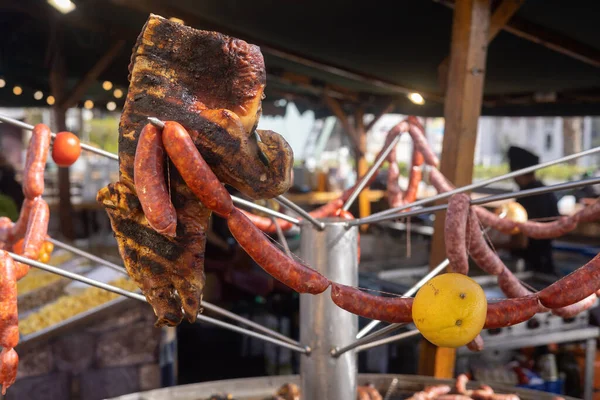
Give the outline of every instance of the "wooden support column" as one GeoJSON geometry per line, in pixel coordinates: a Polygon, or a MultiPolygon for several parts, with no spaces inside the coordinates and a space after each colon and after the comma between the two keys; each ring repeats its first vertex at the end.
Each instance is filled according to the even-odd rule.
{"type": "MultiPolygon", "coordinates": [[[[455,186],[462,186],[472,182],[473,170],[473,158],[477,135],[477,125],[481,110],[490,17],[490,0],[457,0],[454,10],[448,82],[444,106],[445,125],[440,170],[455,186]]],[[[452,378],[454,374],[455,349],[438,348],[423,339],[420,350],[419,374],[433,376],[437,378],[452,378]]],[[[446,258],[443,234],[444,230],[445,214],[439,212],[435,221],[429,267],[433,268],[446,258]]]]}
{"type": "MultiPolygon", "coordinates": [[[[364,111],[362,107],[358,107],[355,113],[355,117],[356,133],[358,138],[357,165],[357,175],[358,179],[366,174],[368,170],[367,160],[365,156],[367,149],[367,131],[364,124],[364,111]]],[[[371,206],[369,198],[369,189],[367,186],[360,194],[358,198],[359,206],[359,219],[370,215],[371,206]]],[[[364,232],[368,229],[368,225],[360,225],[360,230],[364,232]]]]}

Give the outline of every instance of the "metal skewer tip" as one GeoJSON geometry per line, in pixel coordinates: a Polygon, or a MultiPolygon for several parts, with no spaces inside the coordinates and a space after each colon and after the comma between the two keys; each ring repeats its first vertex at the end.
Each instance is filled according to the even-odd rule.
{"type": "Polygon", "coordinates": [[[299,215],[307,220],[315,226],[318,230],[322,230],[325,228],[325,224],[323,222],[319,221],[313,217],[306,211],[285,197],[280,195],[275,198],[276,201],[297,213],[299,215]]]}
{"type": "Polygon", "coordinates": [[[155,126],[162,129],[165,125],[164,122],[155,117],[148,117],[148,121],[155,126]]]}

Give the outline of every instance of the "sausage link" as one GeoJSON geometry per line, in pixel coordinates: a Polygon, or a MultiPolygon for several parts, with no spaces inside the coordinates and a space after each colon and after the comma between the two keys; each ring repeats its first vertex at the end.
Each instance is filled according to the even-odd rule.
{"type": "Polygon", "coordinates": [[[32,207],[31,214],[27,226],[27,230],[24,236],[23,247],[23,256],[37,261],[38,256],[47,237],[47,232],[50,213],[48,205],[41,197],[38,197],[32,207]]]}
{"type": "Polygon", "coordinates": [[[51,139],[51,132],[48,126],[41,124],[37,124],[33,129],[31,139],[27,151],[24,171],[23,184],[23,192],[26,198],[32,199],[43,194],[44,190],[44,172],[49,151],[51,139]]]}
{"type": "Polygon", "coordinates": [[[367,318],[392,323],[405,323],[412,322],[412,310],[413,298],[388,297],[376,296],[366,293],[356,288],[332,282],[331,297],[334,303],[339,307],[351,313],[367,318]]]}
{"type": "Polygon", "coordinates": [[[429,173],[429,181],[434,187],[438,193],[443,193],[448,192],[456,188],[452,185],[442,173],[436,168],[430,168],[429,173]]]}
{"type": "Polygon", "coordinates": [[[37,200],[37,197],[32,199],[25,199],[23,203],[19,217],[17,221],[13,226],[8,240],[10,245],[15,243],[24,237],[27,227],[32,207],[37,200]]]}
{"type": "Polygon", "coordinates": [[[485,239],[484,234],[480,228],[480,224],[475,210],[471,208],[469,213],[468,228],[468,248],[469,254],[475,263],[484,271],[492,275],[500,275],[504,269],[504,264],[496,252],[489,247],[485,239]]]}
{"type": "Polygon", "coordinates": [[[451,391],[451,387],[448,385],[442,384],[440,385],[430,386],[425,388],[424,391],[425,392],[433,396],[434,397],[449,393],[451,391]]]}
{"type": "Polygon", "coordinates": [[[484,348],[484,341],[482,337],[478,334],[472,341],[467,344],[467,348],[472,351],[475,352],[479,352],[483,350],[484,348]]]}
{"type": "Polygon", "coordinates": [[[592,204],[587,206],[574,215],[574,220],[577,222],[592,222],[596,221],[600,219],[600,197],[592,204]]]}
{"type": "Polygon", "coordinates": [[[506,296],[510,298],[523,297],[527,296],[531,294],[529,290],[525,288],[509,269],[504,265],[502,273],[498,277],[498,284],[500,288],[506,296]]]}
{"type": "Polygon", "coordinates": [[[469,396],[464,395],[460,394],[444,394],[446,395],[442,395],[435,398],[435,400],[471,400],[473,399],[469,396]]]}
{"type": "Polygon", "coordinates": [[[382,400],[382,397],[375,387],[368,385],[364,386],[358,386],[357,389],[357,399],[360,400],[364,399],[365,400],[382,400]]]}
{"type": "Polygon", "coordinates": [[[595,293],[591,295],[576,303],[560,308],[552,310],[552,313],[563,318],[572,318],[584,311],[593,307],[596,304],[597,296],[595,293]]]}
{"type": "Polygon", "coordinates": [[[446,216],[444,232],[446,255],[450,262],[448,269],[449,272],[454,272],[464,274],[468,274],[468,261],[466,237],[467,225],[467,221],[469,214],[470,199],[468,195],[464,194],[457,194],[450,197],[446,216]]]}
{"type": "Polygon", "coordinates": [[[467,390],[466,386],[469,380],[469,379],[466,374],[461,374],[456,378],[455,387],[456,391],[460,394],[464,394],[469,395],[470,391],[467,390]]]}
{"type": "Polygon", "coordinates": [[[438,167],[439,163],[439,159],[432,150],[427,141],[424,130],[422,126],[415,117],[409,117],[409,133],[412,139],[416,149],[418,149],[423,155],[426,164],[436,167],[438,167]]]}
{"type": "Polygon", "coordinates": [[[13,385],[16,379],[18,367],[19,359],[18,355],[13,348],[4,348],[0,354],[0,383],[2,386],[2,395],[5,395],[8,388],[13,385]]]}
{"type": "Polygon", "coordinates": [[[518,230],[519,225],[518,223],[508,218],[501,218],[497,215],[480,206],[473,206],[478,218],[483,225],[494,229],[504,234],[511,235],[518,230]]]}
{"type": "Polygon", "coordinates": [[[542,305],[551,309],[561,308],[579,302],[597,291],[600,287],[600,253],[586,264],[575,271],[546,287],[537,294],[542,305]]]}
{"type": "Polygon", "coordinates": [[[577,223],[574,218],[568,217],[562,217],[557,220],[550,222],[543,223],[543,222],[528,221],[524,223],[518,223],[517,226],[525,236],[536,239],[550,239],[565,235],[567,233],[573,230],[577,227],[577,223]]]}
{"type": "Polygon", "coordinates": [[[239,244],[257,264],[273,277],[299,293],[307,293],[316,294],[321,293],[326,290],[329,285],[329,280],[308,266],[294,260],[284,254],[268,240],[265,236],[247,217],[235,207],[227,220],[230,231],[239,244]]]}
{"type": "Polygon", "coordinates": [[[19,341],[17,300],[18,296],[17,291],[17,281],[15,273],[14,261],[6,251],[0,251],[0,347],[5,348],[12,348],[16,347],[19,341]]]}
{"type": "Polygon", "coordinates": [[[178,123],[173,121],[166,121],[163,129],[162,136],[163,144],[168,155],[187,185],[190,189],[208,209],[225,218],[230,215],[233,209],[233,205],[231,197],[223,185],[214,174],[197,149],[193,141],[184,127],[178,123]]]}
{"type": "Polygon", "coordinates": [[[159,233],[172,237],[176,236],[177,215],[171,200],[165,178],[165,154],[159,128],[149,123],[144,127],[140,133],[134,160],[134,183],[137,195],[149,225],[159,233]]]}
{"type": "Polygon", "coordinates": [[[413,151],[412,162],[411,169],[409,175],[409,181],[406,190],[404,194],[404,203],[410,203],[415,201],[418,193],[419,182],[420,183],[422,179],[422,165],[424,161],[424,158],[421,152],[420,152],[415,148],[413,151]]]}
{"type": "Polygon", "coordinates": [[[529,295],[525,296],[508,299],[504,299],[497,302],[488,302],[486,318],[484,329],[493,329],[511,326],[528,320],[534,316],[539,310],[538,298],[534,295],[529,295]]]}
{"type": "Polygon", "coordinates": [[[0,247],[4,247],[5,243],[9,240],[14,224],[8,217],[0,217],[0,247]]]}

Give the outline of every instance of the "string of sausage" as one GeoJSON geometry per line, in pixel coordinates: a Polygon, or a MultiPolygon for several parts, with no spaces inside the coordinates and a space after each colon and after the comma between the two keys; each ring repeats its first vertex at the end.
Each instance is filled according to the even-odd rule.
{"type": "Polygon", "coordinates": [[[454,389],[454,393],[450,393],[453,389],[448,385],[444,384],[426,387],[423,391],[416,392],[410,397],[407,400],[487,400],[519,400],[519,397],[513,394],[501,394],[495,393],[493,389],[488,385],[482,384],[478,389],[470,390],[465,387],[469,379],[465,374],[462,374],[457,377],[454,389]]]}
{"type": "Polygon", "coordinates": [[[17,281],[25,276],[30,266],[14,261],[5,250],[15,251],[14,245],[23,238],[22,255],[30,259],[37,259],[46,238],[49,219],[49,206],[41,197],[44,191],[44,173],[51,141],[51,133],[49,127],[43,124],[37,124],[32,131],[32,136],[27,151],[23,177],[23,191],[25,198],[18,220],[15,224],[7,218],[0,218],[0,241],[2,245],[0,252],[0,311],[0,345],[3,349],[0,355],[0,380],[3,395],[16,379],[19,358],[14,348],[18,344],[19,338],[18,326],[17,289],[17,281]]]}

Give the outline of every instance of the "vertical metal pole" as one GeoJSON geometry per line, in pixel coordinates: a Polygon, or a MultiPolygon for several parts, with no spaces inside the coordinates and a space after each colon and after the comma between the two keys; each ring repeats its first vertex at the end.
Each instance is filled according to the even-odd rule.
{"type": "Polygon", "coordinates": [[[596,355],[596,338],[591,338],[586,341],[585,363],[584,378],[584,400],[593,400],[594,384],[594,377],[595,369],[594,367],[596,355]]]}
{"type": "MultiPolygon", "coordinates": [[[[319,295],[300,294],[300,342],[311,347],[311,354],[302,356],[300,370],[302,399],[356,399],[357,369],[356,352],[349,351],[336,358],[332,357],[330,352],[334,348],[354,341],[358,330],[358,317],[336,306],[331,299],[329,290],[319,295]]],[[[308,222],[301,222],[301,258],[331,280],[341,284],[358,286],[357,227],[347,228],[342,220],[326,223],[324,230],[320,231],[308,222]]]]}

